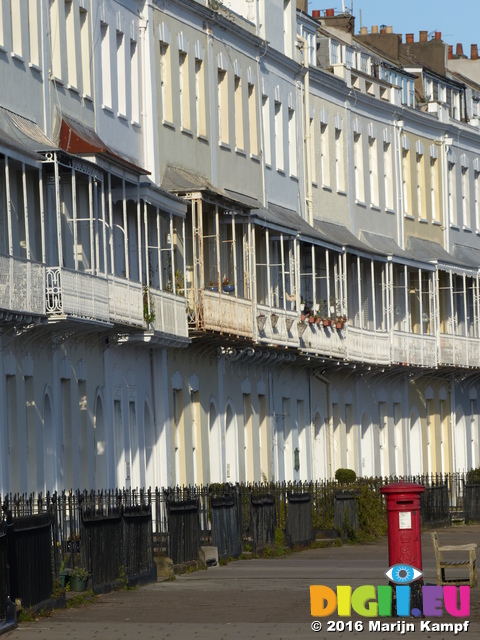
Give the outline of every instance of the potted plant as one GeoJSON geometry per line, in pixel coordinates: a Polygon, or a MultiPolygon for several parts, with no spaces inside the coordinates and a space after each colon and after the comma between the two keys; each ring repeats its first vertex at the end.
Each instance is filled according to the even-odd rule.
{"type": "Polygon", "coordinates": [[[66,584],[67,584],[70,573],[70,570],[65,569],[65,562],[63,559],[61,562],[60,569],[58,577],[59,582],[62,588],[65,588],[66,584]]]}
{"type": "Polygon", "coordinates": [[[230,282],[227,276],[225,275],[222,281],[222,288],[224,292],[229,293],[234,292],[235,290],[235,285],[230,283],[230,282]]]}
{"type": "Polygon", "coordinates": [[[218,282],[216,281],[211,280],[206,288],[207,289],[210,291],[218,292],[218,282]]]}
{"type": "Polygon", "coordinates": [[[347,321],[347,317],[344,315],[338,315],[336,319],[336,328],[339,330],[341,330],[346,322],[347,321]]]}
{"type": "Polygon", "coordinates": [[[261,332],[263,331],[265,324],[266,320],[266,316],[262,313],[260,313],[257,317],[257,323],[258,331],[261,332]]]}
{"type": "Polygon", "coordinates": [[[144,285],[143,290],[143,313],[145,324],[150,325],[154,321],[155,317],[154,304],[154,300],[152,295],[147,285],[144,285]]]}
{"type": "Polygon", "coordinates": [[[88,572],[82,567],[76,567],[70,574],[70,578],[69,582],[71,591],[79,592],[86,591],[86,587],[88,578],[88,572]]]}

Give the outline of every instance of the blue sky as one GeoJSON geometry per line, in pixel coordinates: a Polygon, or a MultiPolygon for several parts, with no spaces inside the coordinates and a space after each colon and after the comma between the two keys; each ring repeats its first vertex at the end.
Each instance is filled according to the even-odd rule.
{"type": "MultiPolygon", "coordinates": [[[[353,13],[356,17],[355,28],[357,34],[362,26],[367,26],[370,32],[371,25],[392,25],[394,33],[402,33],[405,42],[405,33],[413,33],[417,42],[419,30],[425,30],[432,34],[436,31],[440,31],[445,42],[453,45],[455,53],[457,43],[462,43],[465,55],[470,56],[470,44],[480,44],[480,0],[353,0],[353,13]]],[[[321,9],[334,8],[336,12],[342,12],[342,0],[309,0],[309,14],[314,9],[321,9]]],[[[352,0],[344,0],[345,8],[351,9],[352,0]]]]}

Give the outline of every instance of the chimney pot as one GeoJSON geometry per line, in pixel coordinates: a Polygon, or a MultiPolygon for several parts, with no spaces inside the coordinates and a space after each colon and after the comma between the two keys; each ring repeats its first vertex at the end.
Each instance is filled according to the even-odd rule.
{"type": "Polygon", "coordinates": [[[407,44],[414,43],[414,34],[412,33],[407,33],[406,36],[406,42],[407,44]]]}
{"type": "Polygon", "coordinates": [[[380,30],[380,34],[386,34],[386,28],[381,28],[380,30]]]}
{"type": "Polygon", "coordinates": [[[319,19],[321,16],[321,11],[317,9],[312,11],[312,18],[317,19],[319,19]]]}
{"type": "Polygon", "coordinates": [[[419,42],[427,42],[428,36],[428,31],[425,31],[423,30],[419,32],[419,42]]]}
{"type": "Polygon", "coordinates": [[[436,31],[435,34],[435,39],[440,40],[442,39],[442,35],[440,31],[436,31]]]}
{"type": "Polygon", "coordinates": [[[448,48],[448,58],[449,60],[453,59],[453,45],[449,45],[448,48]]]}
{"type": "Polygon", "coordinates": [[[456,48],[456,55],[459,56],[463,56],[463,47],[462,43],[457,43],[456,48]]]}
{"type": "Polygon", "coordinates": [[[368,28],[366,27],[361,27],[360,32],[361,35],[367,35],[368,33],[368,28]]]}
{"type": "Polygon", "coordinates": [[[329,17],[333,17],[334,15],[334,9],[332,8],[328,8],[330,9],[326,9],[326,16],[329,17]]]}
{"type": "Polygon", "coordinates": [[[472,44],[471,47],[471,59],[474,60],[478,60],[479,58],[478,49],[478,45],[476,44],[472,44]]]}
{"type": "Polygon", "coordinates": [[[378,34],[378,25],[373,25],[371,28],[371,33],[374,34],[378,34]]]}
{"type": "Polygon", "coordinates": [[[387,34],[391,34],[393,33],[393,29],[392,26],[387,26],[386,28],[386,32],[387,34]]]}

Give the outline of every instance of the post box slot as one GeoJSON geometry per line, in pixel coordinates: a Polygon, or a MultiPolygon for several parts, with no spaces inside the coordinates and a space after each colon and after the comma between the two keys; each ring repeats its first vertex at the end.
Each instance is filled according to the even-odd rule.
{"type": "Polygon", "coordinates": [[[397,504],[399,505],[406,504],[404,505],[409,505],[413,504],[413,501],[411,500],[409,501],[397,501],[397,504]]]}

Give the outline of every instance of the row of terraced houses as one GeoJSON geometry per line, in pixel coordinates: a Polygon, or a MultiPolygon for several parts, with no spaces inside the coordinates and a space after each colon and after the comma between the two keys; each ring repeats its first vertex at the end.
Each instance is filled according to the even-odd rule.
{"type": "Polygon", "coordinates": [[[480,66],[476,44],[465,56],[461,45],[449,46],[438,32],[400,35],[388,26],[356,29],[354,15],[329,9],[309,11],[302,0],[2,0],[0,16],[0,493],[272,480],[314,480],[332,477],[338,467],[350,467],[362,476],[464,471],[480,465],[480,66]]]}

